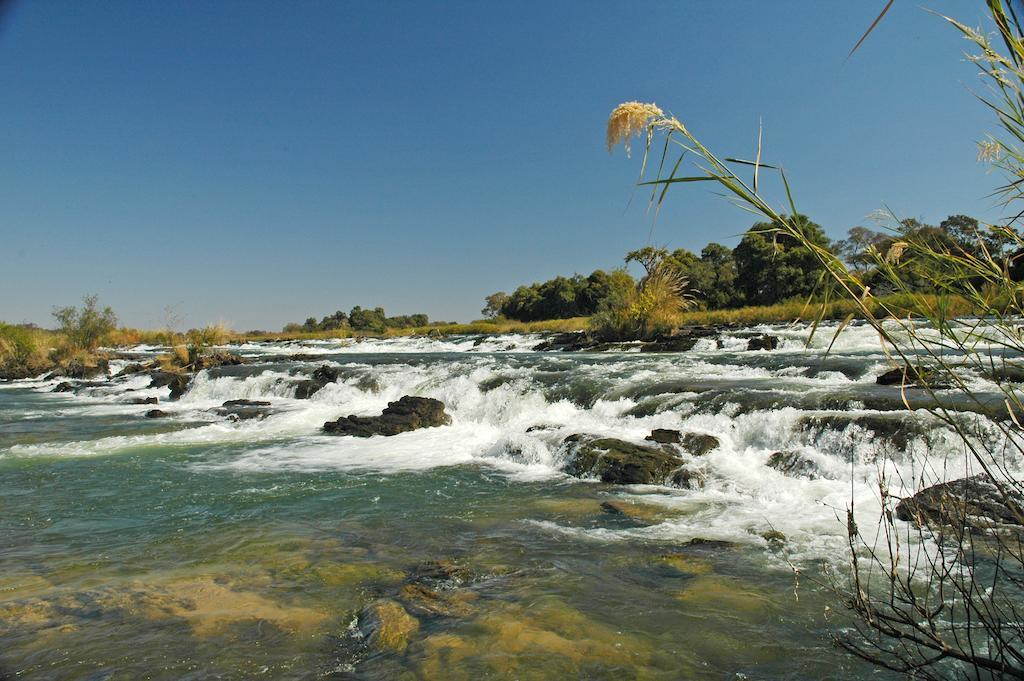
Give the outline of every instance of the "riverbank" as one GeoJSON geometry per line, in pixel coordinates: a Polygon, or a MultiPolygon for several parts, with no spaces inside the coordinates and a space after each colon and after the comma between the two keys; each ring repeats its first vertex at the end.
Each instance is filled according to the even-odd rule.
{"type": "MultiPolygon", "coordinates": [[[[343,338],[396,338],[413,336],[446,337],[458,335],[557,334],[588,334],[589,317],[576,318],[521,322],[510,320],[481,320],[464,324],[446,324],[388,329],[383,333],[360,332],[349,329],[309,332],[234,331],[221,324],[187,333],[164,330],[146,330],[123,327],[106,334],[104,345],[110,349],[142,345],[168,347],[172,353],[186,353],[200,335],[203,346],[263,342],[321,340],[343,338]]],[[[0,324],[0,379],[25,378],[55,371],[76,377],[83,371],[90,374],[110,358],[105,350],[86,351],[69,349],[68,339],[57,331],[0,324]]],[[[835,320],[861,317],[859,307],[852,301],[840,300],[827,303],[797,302],[719,310],[696,310],[683,313],[680,318],[681,328],[686,329],[705,327],[735,328],[758,324],[782,324],[816,319],[835,320]]],[[[945,296],[916,295],[912,296],[886,296],[871,300],[869,306],[879,314],[884,306],[902,316],[931,316],[940,308],[947,317],[980,314],[962,298],[945,296]]],[[[586,342],[575,345],[592,347],[599,344],[588,336],[586,342]]],[[[563,348],[571,343],[561,342],[563,348]]]]}

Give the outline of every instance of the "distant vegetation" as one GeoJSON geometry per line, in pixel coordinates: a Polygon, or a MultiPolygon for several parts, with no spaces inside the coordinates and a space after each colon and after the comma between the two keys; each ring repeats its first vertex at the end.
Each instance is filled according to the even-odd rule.
{"type": "Polygon", "coordinates": [[[819,224],[800,214],[785,218],[802,235],[799,239],[779,230],[776,224],[761,221],[750,227],[734,250],[713,242],[704,247],[699,256],[686,249],[671,250],[649,246],[627,253],[623,262],[640,264],[645,273],[638,282],[624,269],[594,271],[589,275],[558,276],[544,282],[520,286],[511,295],[500,291],[485,297],[484,317],[493,320],[531,321],[592,316],[591,330],[603,340],[641,339],[669,331],[684,319],[718,319],[751,317],[747,315],[684,314],[688,311],[712,312],[758,308],[759,321],[788,321],[782,310],[797,311],[810,299],[822,300],[828,281],[814,247],[832,250],[878,295],[934,292],[935,277],[960,281],[961,287],[951,286],[946,289],[967,291],[974,279],[950,268],[947,261],[920,256],[898,258],[908,242],[926,242],[934,246],[980,254],[982,248],[993,257],[1011,257],[1011,275],[1016,279],[1024,278],[1024,258],[1014,252],[1016,241],[1005,231],[982,229],[975,218],[954,214],[935,226],[906,218],[889,231],[876,231],[860,226],[850,229],[846,239],[831,243],[819,224]],[[879,256],[901,272],[902,287],[897,289],[875,262],[879,256]],[[777,316],[764,319],[766,309],[777,316]]]}
{"type": "Polygon", "coordinates": [[[283,328],[283,333],[312,333],[324,331],[344,331],[349,330],[358,332],[383,333],[388,329],[418,327],[430,325],[428,314],[418,314],[387,317],[383,308],[365,309],[357,305],[347,314],[340,310],[317,321],[315,317],[308,317],[304,323],[289,323],[283,328]]]}

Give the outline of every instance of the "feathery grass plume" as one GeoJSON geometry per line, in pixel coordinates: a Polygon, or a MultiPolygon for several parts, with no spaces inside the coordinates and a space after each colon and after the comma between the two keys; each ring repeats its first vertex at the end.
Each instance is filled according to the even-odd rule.
{"type": "Polygon", "coordinates": [[[632,101],[620,104],[613,110],[608,119],[606,136],[607,148],[610,153],[621,141],[628,157],[631,153],[630,139],[646,131],[650,138],[651,132],[649,126],[650,122],[665,118],[663,111],[653,103],[645,103],[632,101]]]}

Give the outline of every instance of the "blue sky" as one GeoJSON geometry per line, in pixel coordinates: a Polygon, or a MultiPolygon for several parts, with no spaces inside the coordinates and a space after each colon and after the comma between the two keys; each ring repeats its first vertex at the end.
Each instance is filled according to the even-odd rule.
{"type": "MultiPolygon", "coordinates": [[[[15,2],[0,30],[0,319],[48,324],[50,310],[94,291],[131,326],[162,326],[169,305],[186,327],[224,320],[238,329],[269,328],[359,305],[462,321],[477,318],[484,295],[553,276],[618,266],[625,251],[650,243],[698,250],[711,239],[733,246],[752,219],[701,187],[677,191],[655,221],[632,189],[639,162],[604,148],[604,122],[621,100],[653,101],[671,111],[722,155],[753,154],[759,117],[764,122],[765,160],[785,164],[800,209],[838,238],[881,206],[932,222],[960,212],[996,221],[1001,214],[988,196],[998,179],[975,161],[976,143],[994,125],[968,89],[980,85],[961,52],[968,46],[949,26],[911,1],[899,0],[862,49],[847,62],[846,53],[881,8],[882,0],[605,2],[63,2],[15,2]]],[[[928,7],[980,25],[982,2],[935,1],[928,7]]]]}

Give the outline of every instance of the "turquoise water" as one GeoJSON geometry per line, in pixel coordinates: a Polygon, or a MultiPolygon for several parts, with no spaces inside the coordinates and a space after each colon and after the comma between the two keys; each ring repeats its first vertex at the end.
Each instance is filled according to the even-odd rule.
{"type": "MultiPolygon", "coordinates": [[[[776,353],[746,352],[741,341],[679,355],[529,353],[533,339],[375,342],[241,347],[251,364],[202,374],[180,402],[166,402],[166,389],[148,389],[146,378],[119,379],[76,393],[51,393],[54,381],[28,381],[0,387],[0,678],[37,679],[459,679],[464,678],[813,679],[876,678],[880,674],[837,650],[829,635],[848,624],[834,598],[818,584],[822,564],[843,565],[843,527],[835,516],[850,502],[851,476],[857,507],[870,509],[879,451],[887,445],[854,424],[816,431],[806,420],[814,416],[896,415],[872,381],[885,358],[867,335],[855,336],[824,366],[795,329],[776,353]],[[656,426],[716,435],[720,448],[692,463],[704,476],[700,489],[611,486],[562,475],[559,443],[568,433],[587,432],[640,442],[656,426]],[[369,440],[322,436],[320,424],[348,413],[373,414],[404,393],[441,398],[454,419],[451,426],[369,440]],[[396,642],[373,646],[360,636],[356,618],[369,604],[397,603],[412,613],[396,642]],[[445,612],[420,613],[409,590],[430,561],[451,561],[461,576],[440,590],[445,612]],[[817,461],[820,475],[795,479],[765,466],[770,452],[794,448],[817,461]],[[231,422],[210,410],[233,398],[266,399],[274,412],[264,420],[231,422]],[[325,362],[340,369],[342,378],[308,400],[294,400],[294,382],[325,362]],[[158,396],[168,419],[146,419],[130,397],[158,396]],[[623,501],[635,517],[607,512],[601,503],[623,501]],[[786,534],[782,545],[760,537],[771,528],[786,534]],[[798,583],[790,564],[805,572],[798,583]]],[[[946,441],[928,426],[917,445],[933,453],[946,441]]]]}

